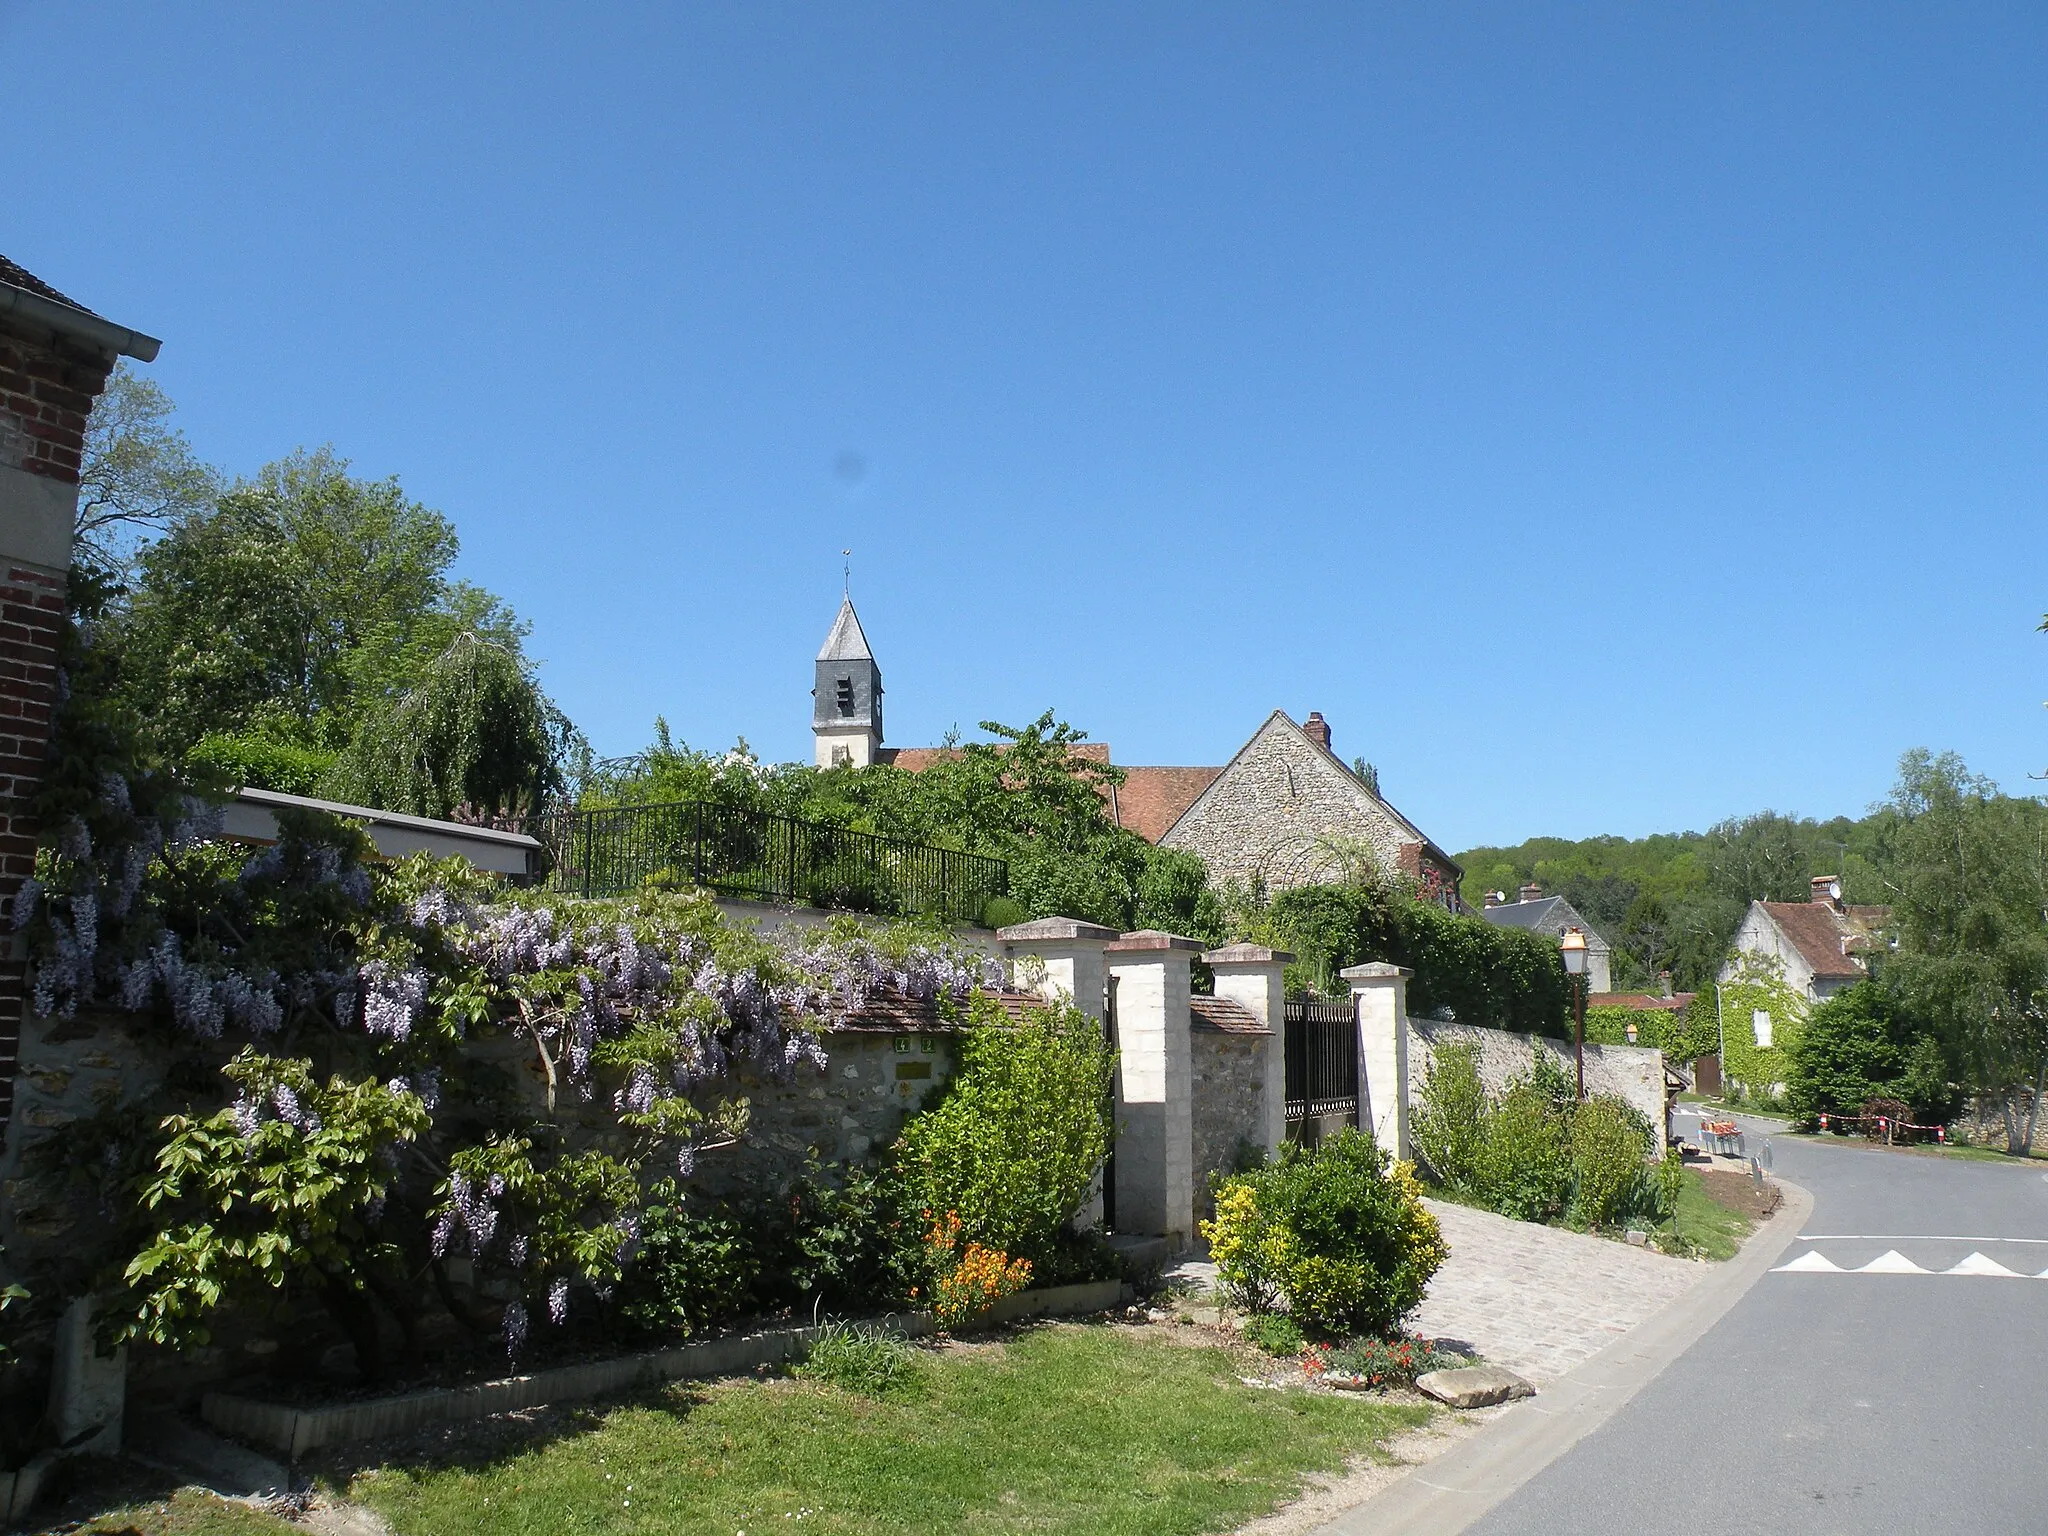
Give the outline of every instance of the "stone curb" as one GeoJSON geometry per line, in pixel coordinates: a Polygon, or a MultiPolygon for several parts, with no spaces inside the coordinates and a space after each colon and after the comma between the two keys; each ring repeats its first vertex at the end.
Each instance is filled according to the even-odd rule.
{"type": "Polygon", "coordinates": [[[1732,1260],[1539,1395],[1516,1405],[1468,1440],[1317,1529],[1314,1536],[1457,1536],[1600,1426],[1722,1318],[1791,1244],[1812,1210],[1812,1196],[1802,1187],[1778,1180],[1784,1199],[1777,1213],[1754,1232],[1732,1260]]]}
{"type": "MultiPolygon", "coordinates": [[[[800,1327],[766,1330],[608,1360],[563,1367],[466,1386],[314,1408],[297,1408],[224,1393],[207,1393],[201,1404],[201,1417],[215,1429],[283,1453],[292,1461],[322,1447],[401,1434],[435,1424],[471,1420],[521,1409],[600,1396],[687,1377],[729,1375],[785,1360],[801,1353],[820,1330],[800,1327]]],[[[1122,1281],[1108,1280],[1025,1292],[998,1302],[987,1321],[1000,1323],[1047,1315],[1077,1315],[1113,1309],[1121,1301],[1122,1281]]],[[[920,1337],[937,1330],[930,1313],[916,1312],[868,1320],[905,1337],[920,1337]]]]}

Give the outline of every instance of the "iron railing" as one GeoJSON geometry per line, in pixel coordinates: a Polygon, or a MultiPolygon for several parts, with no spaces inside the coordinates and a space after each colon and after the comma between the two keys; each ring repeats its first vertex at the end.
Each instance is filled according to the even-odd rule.
{"type": "Polygon", "coordinates": [[[619,895],[653,885],[701,886],[726,896],[900,916],[927,916],[950,922],[978,922],[989,899],[1008,894],[1008,866],[1002,859],[950,850],[806,820],[701,802],[557,811],[532,820],[524,828],[544,846],[543,880],[548,888],[587,896],[619,895]]]}
{"type": "Polygon", "coordinates": [[[1358,1034],[1352,1004],[1316,998],[1290,998],[1284,1008],[1285,1115],[1289,1124],[1329,1115],[1356,1115],[1358,1107],[1358,1034]]]}

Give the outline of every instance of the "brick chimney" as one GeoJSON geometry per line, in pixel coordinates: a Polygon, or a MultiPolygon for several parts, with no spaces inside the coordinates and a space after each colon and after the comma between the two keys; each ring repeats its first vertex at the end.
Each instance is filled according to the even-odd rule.
{"type": "Polygon", "coordinates": [[[1327,751],[1331,750],[1331,733],[1329,725],[1319,711],[1311,711],[1303,727],[1305,733],[1327,751]]]}
{"type": "Polygon", "coordinates": [[[1834,875],[1819,875],[1810,878],[1810,901],[1827,907],[1836,912],[1842,911],[1839,877],[1834,875]]]}
{"type": "Polygon", "coordinates": [[[1483,897],[1483,906],[1489,909],[1505,904],[1505,896],[1503,892],[1495,891],[1486,891],[1483,897]]]}
{"type": "Polygon", "coordinates": [[[1672,974],[1669,970],[1660,970],[1657,974],[1657,978],[1661,996],[1666,999],[1670,999],[1674,997],[1672,974]]]}
{"type": "Polygon", "coordinates": [[[1518,898],[1518,902],[1529,902],[1541,899],[1543,893],[1540,884],[1532,881],[1520,887],[1518,898]]]}

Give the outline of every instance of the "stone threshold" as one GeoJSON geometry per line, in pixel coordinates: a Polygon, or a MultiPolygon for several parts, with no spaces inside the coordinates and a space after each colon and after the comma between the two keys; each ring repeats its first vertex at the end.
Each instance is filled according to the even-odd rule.
{"type": "MultiPolygon", "coordinates": [[[[200,1416],[214,1429],[283,1453],[293,1462],[318,1448],[403,1434],[436,1424],[472,1420],[517,1410],[596,1397],[686,1378],[733,1375],[801,1355],[823,1329],[785,1326],[594,1362],[560,1367],[455,1388],[431,1389],[383,1398],[309,1408],[274,1404],[229,1393],[206,1393],[200,1416]]],[[[1108,1280],[1026,1291],[998,1302],[984,1321],[998,1324],[1043,1316],[1071,1316],[1111,1310],[1122,1301],[1123,1281],[1108,1280]]],[[[938,1332],[936,1320],[928,1312],[909,1312],[865,1321],[910,1339],[938,1332]]]]}

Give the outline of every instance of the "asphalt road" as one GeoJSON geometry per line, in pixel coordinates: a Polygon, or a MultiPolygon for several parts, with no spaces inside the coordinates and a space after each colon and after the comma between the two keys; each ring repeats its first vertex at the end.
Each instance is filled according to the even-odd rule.
{"type": "Polygon", "coordinates": [[[1470,1528],[1478,1536],[1547,1536],[1583,1532],[1789,1533],[2048,1532],[2048,1279],[2035,1278],[2048,1268],[2048,1180],[2035,1168],[1914,1156],[1782,1139],[1773,1142],[1775,1173],[1810,1190],[1815,1204],[1801,1235],[1778,1260],[1810,1268],[1767,1273],[1710,1331],[1604,1424],[1470,1528]],[[1853,1273],[1894,1253],[1920,1272],[1853,1273]],[[1983,1272],[1989,1262],[2026,1278],[1983,1272]]]}

